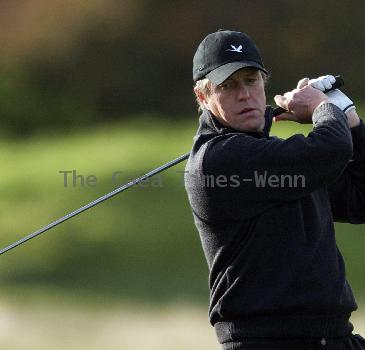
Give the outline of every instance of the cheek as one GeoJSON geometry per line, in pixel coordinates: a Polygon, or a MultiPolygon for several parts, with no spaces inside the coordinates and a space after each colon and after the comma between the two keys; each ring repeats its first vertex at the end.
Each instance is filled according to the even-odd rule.
{"type": "Polygon", "coordinates": [[[266,96],[264,86],[263,86],[257,91],[257,95],[256,93],[258,103],[262,105],[264,109],[266,105],[266,96]]]}
{"type": "Polygon", "coordinates": [[[265,90],[262,95],[262,101],[263,105],[266,105],[266,95],[265,90]]]}
{"type": "Polygon", "coordinates": [[[214,115],[223,117],[225,113],[224,114],[225,108],[225,104],[224,99],[221,98],[221,96],[213,96],[209,102],[209,108],[214,115]]]}
{"type": "Polygon", "coordinates": [[[217,106],[222,117],[223,116],[229,115],[233,105],[233,102],[226,96],[218,96],[217,99],[217,106]]]}

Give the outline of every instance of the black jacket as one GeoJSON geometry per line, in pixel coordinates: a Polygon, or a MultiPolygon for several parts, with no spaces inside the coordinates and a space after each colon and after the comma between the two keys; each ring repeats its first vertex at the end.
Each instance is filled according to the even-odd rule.
{"type": "MultiPolygon", "coordinates": [[[[313,115],[313,130],[307,137],[297,134],[285,140],[269,136],[269,127],[263,132],[240,132],[223,126],[206,110],[200,116],[200,124],[186,168],[185,183],[196,226],[199,232],[210,272],[210,321],[215,327],[219,341],[223,343],[249,337],[307,337],[342,336],[351,333],[353,328],[349,320],[350,315],[357,307],[350,287],[346,280],[344,262],[335,242],[334,220],[356,224],[365,223],[365,123],[350,130],[344,113],[331,103],[318,106],[313,115]]],[[[273,108],[267,107],[265,119],[271,120],[273,108]]]]}

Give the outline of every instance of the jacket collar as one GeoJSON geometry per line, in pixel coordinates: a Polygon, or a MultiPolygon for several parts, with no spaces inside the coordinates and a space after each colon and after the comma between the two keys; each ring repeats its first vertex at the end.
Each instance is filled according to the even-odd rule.
{"type": "Polygon", "coordinates": [[[268,139],[272,123],[273,114],[273,110],[271,106],[267,106],[265,113],[265,126],[263,131],[259,132],[238,131],[230,127],[227,127],[221,124],[218,120],[210,111],[206,110],[203,111],[199,119],[199,128],[197,134],[199,135],[218,134],[237,133],[241,133],[259,138],[266,137],[268,139]]]}

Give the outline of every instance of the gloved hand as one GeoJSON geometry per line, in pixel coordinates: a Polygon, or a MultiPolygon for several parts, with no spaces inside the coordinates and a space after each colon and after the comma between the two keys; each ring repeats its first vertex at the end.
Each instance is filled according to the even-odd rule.
{"type": "MultiPolygon", "coordinates": [[[[336,89],[325,93],[330,98],[330,102],[334,104],[340,108],[344,112],[348,112],[351,110],[356,108],[352,100],[348,98],[345,94],[338,89],[336,89]]],[[[306,83],[311,86],[321,91],[324,91],[331,88],[335,80],[334,76],[330,75],[326,75],[315,79],[305,80],[309,78],[302,79],[298,84],[298,89],[300,84],[304,85],[306,83]]]]}

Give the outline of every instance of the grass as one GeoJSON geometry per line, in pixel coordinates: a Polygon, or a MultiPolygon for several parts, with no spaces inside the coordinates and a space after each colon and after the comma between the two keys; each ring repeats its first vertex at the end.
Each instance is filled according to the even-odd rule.
{"type": "MultiPolygon", "coordinates": [[[[198,235],[194,226],[182,181],[184,162],[165,172],[156,183],[146,187],[137,186],[80,215],[1,257],[0,280],[2,287],[0,347],[8,350],[24,348],[23,340],[16,336],[16,329],[23,329],[28,348],[47,349],[115,349],[121,344],[126,344],[123,348],[154,349],[183,349],[195,347],[217,349],[214,335],[208,323],[207,314],[208,293],[207,270],[198,235]],[[144,329],[144,338],[137,336],[140,329],[144,329]]],[[[118,185],[112,181],[112,176],[117,170],[119,184],[136,177],[189,151],[198,121],[189,120],[165,122],[156,117],[147,116],[87,130],[79,130],[59,135],[55,134],[41,135],[24,140],[3,139],[0,143],[3,169],[0,173],[0,229],[2,233],[0,243],[3,247],[71,211],[110,191],[118,185]],[[94,175],[97,179],[96,186],[81,186],[79,181],[77,186],[64,187],[61,170],[76,170],[78,175],[94,175]]],[[[360,310],[364,310],[365,281],[363,274],[365,243],[365,226],[361,225],[336,224],[338,243],[347,263],[348,278],[359,301],[360,310]]],[[[291,123],[277,123],[272,132],[284,138],[298,130],[298,125],[291,123]]],[[[362,312],[354,314],[356,325],[365,333],[362,312]]],[[[300,127],[301,133],[307,133],[310,127],[300,127]]]]}
{"type": "Polygon", "coordinates": [[[214,329],[208,325],[206,311],[202,306],[182,303],[173,303],[157,307],[153,305],[139,304],[132,304],[121,302],[112,305],[88,304],[84,302],[74,303],[54,295],[44,300],[32,300],[32,303],[21,303],[3,299],[0,303],[0,348],[8,350],[28,349],[47,350],[90,350],[103,349],[107,350],[122,349],[130,349],[149,350],[153,349],[168,350],[181,350],[198,348],[204,350],[220,349],[215,337],[214,329]]]}
{"type": "MultiPolygon", "coordinates": [[[[199,239],[195,231],[182,182],[183,163],[162,175],[162,187],[151,186],[144,188],[138,186],[100,205],[27,244],[3,256],[0,271],[2,283],[48,285],[58,288],[64,287],[89,289],[141,298],[152,298],[162,300],[181,288],[182,281],[187,281],[187,297],[205,299],[207,294],[207,283],[198,283],[207,273],[200,247],[199,239]]],[[[3,246],[104,194],[117,186],[111,180],[112,174],[118,171],[124,172],[118,180],[134,178],[188,151],[195,128],[194,123],[166,123],[155,119],[144,119],[115,124],[92,131],[88,130],[67,135],[47,136],[15,142],[9,140],[1,145],[4,155],[4,167],[8,171],[0,173],[0,227],[2,234],[1,242],[3,246]],[[69,186],[65,188],[60,170],[74,170],[81,175],[95,175],[98,179],[96,187],[69,186]]]]}
{"type": "MultiPolygon", "coordinates": [[[[101,297],[89,299],[74,295],[70,297],[38,290],[35,294],[18,292],[11,294],[2,295],[0,306],[0,348],[8,350],[32,349],[43,350],[93,350],[102,349],[109,350],[130,349],[149,350],[153,349],[166,350],[181,350],[198,348],[202,350],[220,350],[214,330],[208,323],[206,307],[199,304],[179,302],[167,303],[162,305],[129,303],[127,300],[110,303],[101,297]]],[[[355,313],[352,321],[355,325],[355,332],[365,334],[365,313],[355,313]]]]}

